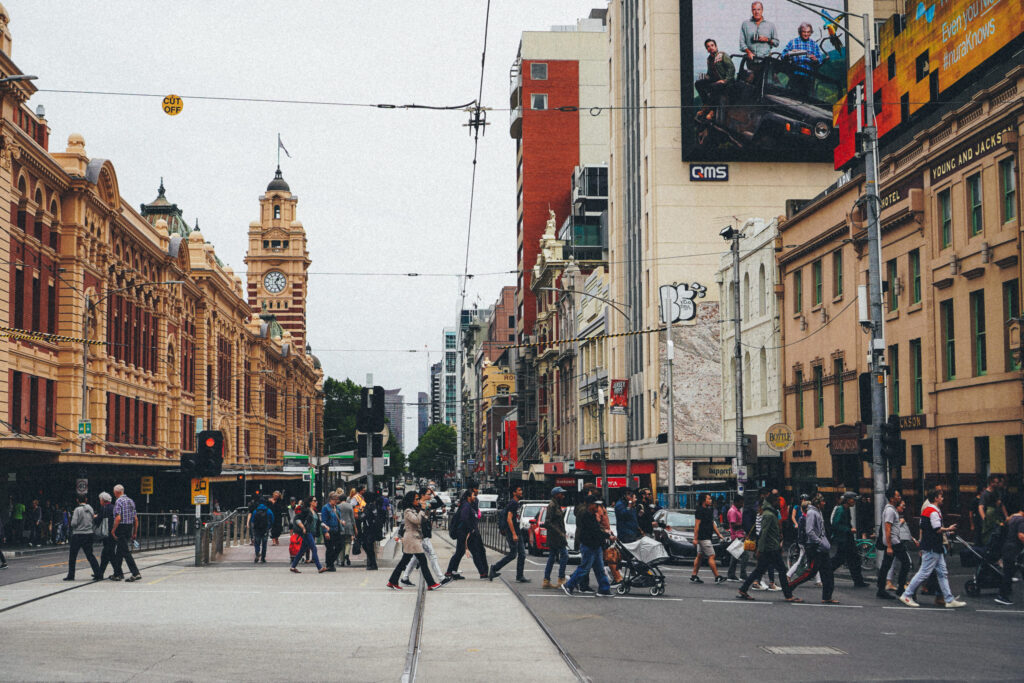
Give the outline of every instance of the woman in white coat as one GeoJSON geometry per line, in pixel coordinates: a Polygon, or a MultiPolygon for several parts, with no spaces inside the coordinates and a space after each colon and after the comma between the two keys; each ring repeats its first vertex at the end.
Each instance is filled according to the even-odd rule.
{"type": "Polygon", "coordinates": [[[414,556],[418,560],[418,564],[429,590],[438,590],[441,586],[431,575],[424,552],[422,542],[421,524],[426,514],[420,507],[420,496],[418,491],[413,490],[407,493],[403,501],[405,509],[403,519],[405,525],[402,540],[403,557],[393,571],[387,584],[388,588],[395,590],[403,590],[399,583],[399,577],[414,556]]]}

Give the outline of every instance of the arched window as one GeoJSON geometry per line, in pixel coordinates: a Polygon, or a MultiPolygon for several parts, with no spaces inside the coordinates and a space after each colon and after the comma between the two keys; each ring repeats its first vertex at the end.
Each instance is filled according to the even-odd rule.
{"type": "Polygon", "coordinates": [[[767,311],[766,273],[764,264],[761,264],[759,270],[758,297],[758,311],[759,315],[764,316],[767,311]]]}
{"type": "Polygon", "coordinates": [[[751,311],[750,288],[749,273],[744,273],[743,283],[742,316],[750,319],[752,311],[751,311]]]}
{"type": "Polygon", "coordinates": [[[767,384],[768,380],[767,363],[767,355],[766,348],[762,347],[760,350],[760,389],[761,407],[767,407],[768,403],[768,388],[767,384]]]}
{"type": "Polygon", "coordinates": [[[280,205],[274,205],[274,219],[280,219],[281,217],[281,209],[280,205]]]}
{"type": "Polygon", "coordinates": [[[744,377],[743,381],[744,385],[744,407],[750,407],[752,402],[750,396],[751,393],[750,388],[752,386],[751,375],[751,363],[749,351],[744,353],[744,364],[743,369],[744,377]]]}

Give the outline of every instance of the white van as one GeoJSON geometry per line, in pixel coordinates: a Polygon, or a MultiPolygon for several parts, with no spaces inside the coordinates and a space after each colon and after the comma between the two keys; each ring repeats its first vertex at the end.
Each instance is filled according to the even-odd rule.
{"type": "Polygon", "coordinates": [[[493,514],[498,512],[498,494],[479,494],[477,495],[479,511],[483,514],[493,514]]]}

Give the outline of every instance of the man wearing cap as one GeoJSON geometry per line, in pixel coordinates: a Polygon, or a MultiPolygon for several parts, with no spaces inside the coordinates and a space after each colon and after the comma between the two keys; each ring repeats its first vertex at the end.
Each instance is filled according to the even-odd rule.
{"type": "Polygon", "coordinates": [[[549,550],[549,554],[545,569],[542,588],[547,589],[560,588],[565,582],[565,574],[568,558],[567,539],[565,525],[563,504],[566,490],[556,485],[551,492],[551,499],[547,508],[543,525],[547,532],[547,543],[549,550]],[[557,585],[551,585],[551,573],[557,557],[559,565],[557,585]]]}
{"type": "Polygon", "coordinates": [[[832,519],[832,541],[837,551],[832,560],[832,571],[842,566],[845,561],[854,583],[854,587],[865,587],[869,585],[863,578],[861,568],[861,561],[856,549],[856,540],[852,514],[858,498],[856,492],[848,491],[843,494],[840,504],[833,510],[832,519]]]}

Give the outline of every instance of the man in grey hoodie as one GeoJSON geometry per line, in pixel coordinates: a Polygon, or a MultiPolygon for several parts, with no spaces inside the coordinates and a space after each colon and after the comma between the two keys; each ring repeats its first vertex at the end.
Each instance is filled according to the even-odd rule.
{"type": "Polygon", "coordinates": [[[804,521],[805,547],[809,562],[804,572],[789,583],[791,589],[806,581],[818,573],[822,586],[822,603],[829,604],[839,604],[832,596],[834,585],[833,572],[829,555],[831,547],[826,535],[821,510],[824,506],[825,500],[820,493],[815,495],[807,509],[804,521]]]}
{"type": "Polygon", "coordinates": [[[91,567],[93,574],[93,580],[100,580],[102,577],[98,563],[93,553],[94,525],[95,512],[87,502],[87,495],[83,494],[77,496],[78,505],[73,512],[70,525],[70,545],[68,565],[68,573],[63,581],[74,581],[78,551],[82,549],[91,567]]]}

